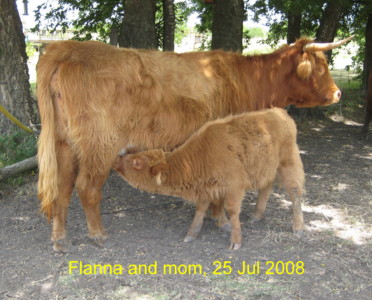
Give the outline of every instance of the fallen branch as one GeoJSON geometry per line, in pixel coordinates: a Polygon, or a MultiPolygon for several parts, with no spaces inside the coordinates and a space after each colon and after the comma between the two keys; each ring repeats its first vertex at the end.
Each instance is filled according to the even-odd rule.
{"type": "Polygon", "coordinates": [[[0,181],[16,175],[22,172],[36,168],[38,164],[36,156],[35,156],[19,162],[18,162],[14,164],[0,169],[0,181]]]}

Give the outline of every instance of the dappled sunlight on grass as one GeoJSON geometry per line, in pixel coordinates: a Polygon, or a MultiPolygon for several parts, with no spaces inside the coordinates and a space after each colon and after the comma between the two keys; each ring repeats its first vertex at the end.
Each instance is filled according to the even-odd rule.
{"type": "MultiPolygon", "coordinates": [[[[336,209],[329,205],[319,205],[317,206],[303,205],[303,211],[306,213],[313,213],[318,214],[324,217],[323,219],[306,222],[308,231],[318,232],[319,231],[327,231],[331,230],[337,237],[351,241],[355,244],[360,245],[366,244],[372,237],[372,226],[365,223],[362,217],[358,218],[353,218],[348,213],[347,209],[336,209]]],[[[347,189],[347,185],[341,185],[336,188],[347,189]]]]}
{"type": "Polygon", "coordinates": [[[316,127],[318,128],[310,128],[314,131],[319,132],[323,131],[324,128],[316,127]]]}
{"type": "Polygon", "coordinates": [[[372,152],[368,153],[366,155],[354,154],[353,156],[356,158],[363,159],[372,160],[372,152]]]}
{"type": "Polygon", "coordinates": [[[341,191],[348,190],[346,189],[350,188],[350,185],[349,184],[339,183],[338,182],[337,186],[332,186],[332,190],[341,191]]]}
{"type": "Polygon", "coordinates": [[[330,116],[330,118],[331,120],[338,123],[342,123],[349,126],[363,126],[363,124],[356,122],[352,120],[348,119],[343,116],[339,114],[334,114],[330,116]]]}

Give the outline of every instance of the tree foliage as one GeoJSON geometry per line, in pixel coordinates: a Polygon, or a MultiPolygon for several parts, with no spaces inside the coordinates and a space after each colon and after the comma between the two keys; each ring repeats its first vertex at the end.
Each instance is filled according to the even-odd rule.
{"type": "MultiPolygon", "coordinates": [[[[275,47],[281,39],[286,39],[289,43],[299,36],[306,36],[316,38],[321,41],[333,40],[334,36],[345,37],[354,34],[354,41],[359,47],[356,53],[351,53],[354,62],[353,67],[361,70],[372,65],[372,58],[367,58],[370,51],[366,53],[366,26],[368,17],[372,12],[372,1],[367,0],[250,0],[245,0],[245,10],[250,10],[254,12],[253,20],[259,22],[263,17],[267,22],[269,29],[265,42],[275,47]]],[[[76,31],[76,39],[91,39],[94,33],[99,34],[96,38],[107,41],[114,30],[120,31],[125,12],[125,0],[58,0],[58,5],[52,6],[52,0],[40,4],[36,12],[37,25],[34,30],[46,27],[52,30],[59,28],[63,30],[73,27],[76,31]]],[[[206,37],[201,47],[205,49],[210,49],[214,4],[207,3],[203,0],[185,0],[175,3],[175,21],[176,31],[175,40],[179,41],[184,33],[187,17],[192,13],[197,13],[201,22],[195,26],[202,37],[206,37]]],[[[164,47],[164,27],[163,0],[156,0],[156,33],[160,50],[164,47]]],[[[243,33],[244,45],[248,45],[250,34],[246,29],[243,33]]]]}
{"type": "MultiPolygon", "coordinates": [[[[52,31],[59,29],[65,31],[71,28],[75,30],[75,34],[74,39],[81,40],[91,40],[95,34],[95,39],[101,40],[107,42],[110,38],[110,34],[114,31],[120,32],[125,12],[125,0],[84,0],[80,1],[72,0],[58,0],[57,6],[54,1],[47,0],[39,5],[35,12],[35,16],[36,24],[32,31],[38,31],[41,29],[46,29],[52,31]]],[[[175,18],[176,24],[175,28],[176,34],[175,40],[179,41],[184,31],[185,24],[188,16],[192,10],[186,5],[186,1],[175,3],[175,18]]],[[[157,9],[155,17],[155,22],[158,44],[162,49],[163,41],[164,24],[162,6],[163,8],[163,0],[156,0],[157,9]]]]}

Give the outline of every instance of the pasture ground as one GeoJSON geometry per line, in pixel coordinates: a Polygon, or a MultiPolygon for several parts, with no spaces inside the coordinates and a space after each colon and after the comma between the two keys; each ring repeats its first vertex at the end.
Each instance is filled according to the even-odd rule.
{"type": "Polygon", "coordinates": [[[37,176],[28,175],[23,185],[15,188],[4,184],[0,186],[0,299],[236,299],[370,299],[372,294],[371,227],[372,183],[372,132],[368,142],[359,139],[360,124],[333,115],[330,120],[313,121],[300,124],[298,140],[306,173],[306,194],[303,200],[303,206],[306,230],[302,238],[295,238],[291,232],[291,206],[285,193],[276,187],[269,201],[265,220],[259,224],[252,225],[249,220],[253,212],[256,194],[249,191],[244,201],[241,216],[243,235],[243,247],[237,251],[228,251],[229,235],[216,227],[213,220],[206,219],[199,238],[190,244],[181,242],[193,217],[194,208],[180,199],[148,194],[131,188],[115,174],[111,175],[105,186],[102,206],[103,222],[110,236],[110,245],[106,248],[96,247],[86,236],[87,230],[83,211],[75,194],[72,200],[69,211],[68,226],[69,234],[74,246],[73,252],[66,254],[53,253],[50,238],[50,227],[45,219],[39,212],[39,204],[36,195],[37,176]],[[79,261],[84,265],[104,264],[111,265],[119,274],[79,274],[78,268],[69,273],[69,264],[79,267],[79,261]],[[250,265],[260,264],[260,274],[237,274],[244,262],[250,265]],[[164,265],[174,265],[172,270],[164,270],[164,265]],[[140,274],[128,274],[137,270],[140,274]]]}

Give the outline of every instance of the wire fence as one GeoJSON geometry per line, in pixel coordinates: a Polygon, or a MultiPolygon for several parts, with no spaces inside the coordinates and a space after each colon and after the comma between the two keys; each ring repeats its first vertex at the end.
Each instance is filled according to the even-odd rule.
{"type": "Polygon", "coordinates": [[[359,99],[363,99],[365,95],[365,91],[362,88],[362,84],[361,75],[352,70],[331,70],[332,77],[333,77],[336,83],[342,92],[343,96],[349,96],[347,97],[352,98],[355,100],[359,99]]]}

